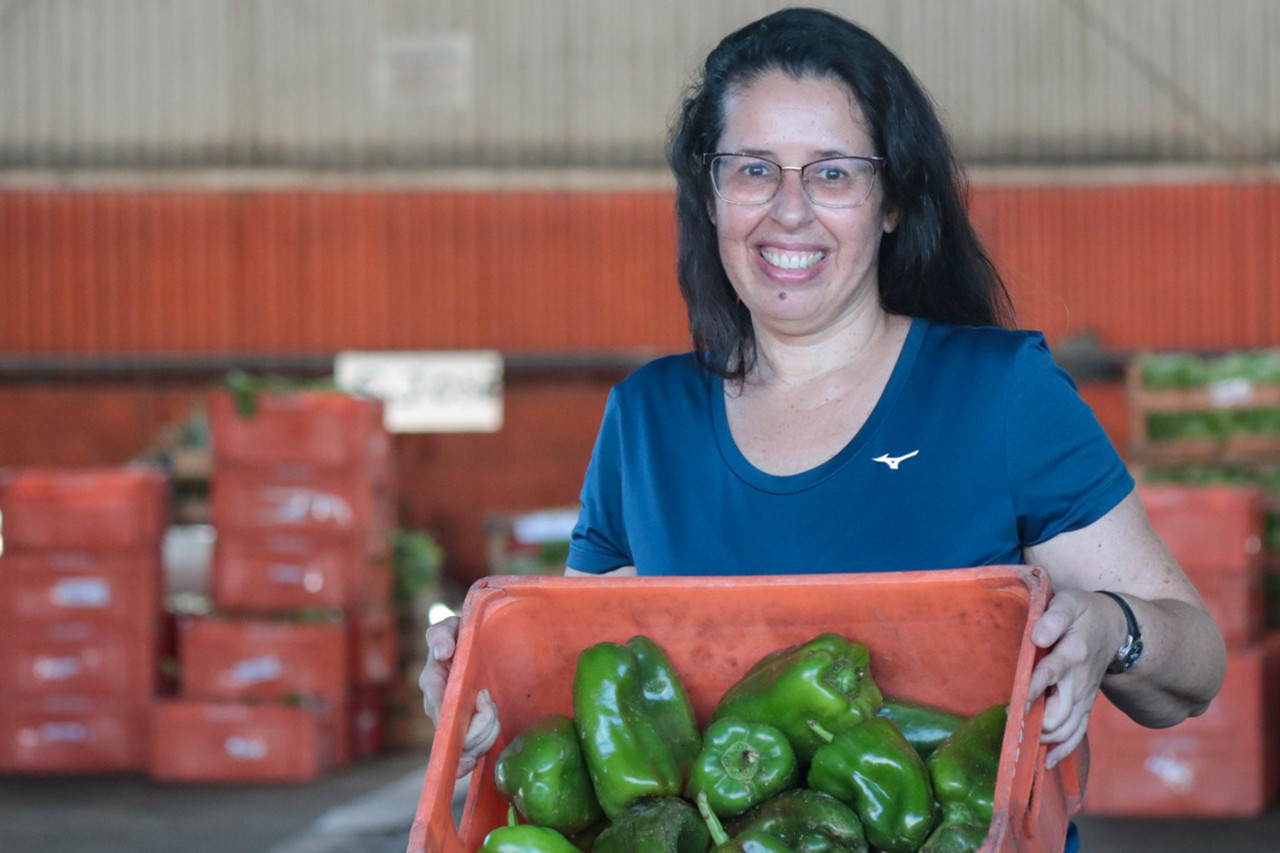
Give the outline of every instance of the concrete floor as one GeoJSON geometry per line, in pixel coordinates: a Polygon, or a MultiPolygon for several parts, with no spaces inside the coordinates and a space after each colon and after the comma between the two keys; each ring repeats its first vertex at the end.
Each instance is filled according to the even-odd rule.
{"type": "MultiPolygon", "coordinates": [[[[404,852],[426,762],[420,753],[382,755],[307,785],[279,786],[161,785],[139,775],[52,777],[0,777],[0,850],[4,853],[397,853],[404,852]]],[[[1260,818],[1223,820],[1142,820],[1080,817],[1083,850],[1092,853],[1280,853],[1280,808],[1275,807],[1260,818]]]]}

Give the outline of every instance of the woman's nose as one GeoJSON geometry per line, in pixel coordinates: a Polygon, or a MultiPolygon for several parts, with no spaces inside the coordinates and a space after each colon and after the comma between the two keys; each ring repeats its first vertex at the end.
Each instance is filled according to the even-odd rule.
{"type": "Polygon", "coordinates": [[[807,194],[800,172],[788,170],[783,171],[779,186],[772,203],[772,215],[779,222],[791,223],[806,221],[812,213],[812,203],[807,194]]]}

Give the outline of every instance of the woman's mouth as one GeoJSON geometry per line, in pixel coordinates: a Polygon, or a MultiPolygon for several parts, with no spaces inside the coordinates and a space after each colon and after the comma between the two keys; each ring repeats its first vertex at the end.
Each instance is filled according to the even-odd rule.
{"type": "Polygon", "coordinates": [[[825,258],[826,253],[821,251],[790,251],[768,248],[764,248],[759,251],[761,256],[766,263],[773,267],[784,270],[805,270],[813,267],[825,258]]]}

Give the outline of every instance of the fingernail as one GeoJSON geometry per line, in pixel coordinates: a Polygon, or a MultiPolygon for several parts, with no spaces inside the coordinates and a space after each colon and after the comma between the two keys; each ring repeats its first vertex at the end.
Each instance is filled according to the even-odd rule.
{"type": "Polygon", "coordinates": [[[430,655],[433,660],[438,660],[441,658],[443,651],[443,647],[439,645],[435,645],[430,648],[430,655]]]}

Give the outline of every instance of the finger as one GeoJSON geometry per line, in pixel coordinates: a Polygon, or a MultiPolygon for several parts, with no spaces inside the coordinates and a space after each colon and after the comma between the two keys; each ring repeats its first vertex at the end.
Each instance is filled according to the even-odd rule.
{"type": "Polygon", "coordinates": [[[459,760],[456,777],[460,779],[473,771],[477,762],[476,758],[466,755],[462,755],[459,760]]]}
{"type": "Polygon", "coordinates": [[[1062,668],[1060,659],[1051,653],[1040,660],[1033,669],[1029,684],[1027,700],[1024,712],[1030,710],[1031,705],[1062,678],[1062,668]]]}
{"type": "Polygon", "coordinates": [[[1063,741],[1050,749],[1046,756],[1046,769],[1052,768],[1072,753],[1083,740],[1087,732],[1088,715],[1086,713],[1077,727],[1067,735],[1063,741]]]}
{"type": "Polygon", "coordinates": [[[472,756],[479,756],[488,751],[495,743],[500,730],[496,707],[487,689],[483,689],[476,696],[476,709],[469,724],[468,731],[463,744],[463,753],[472,756]]]}
{"type": "Polygon", "coordinates": [[[423,703],[425,711],[434,723],[438,724],[443,702],[443,698],[447,682],[448,672],[442,665],[433,661],[429,661],[424,667],[419,679],[419,685],[423,694],[423,703]]]}
{"type": "Polygon", "coordinates": [[[1072,615],[1067,612],[1064,606],[1054,607],[1055,599],[1041,616],[1037,620],[1032,629],[1031,640],[1038,648],[1050,648],[1061,639],[1073,621],[1072,615]]]}
{"type": "Polygon", "coordinates": [[[455,651],[460,619],[456,616],[450,616],[430,626],[427,630],[425,636],[431,660],[444,661],[451,659],[455,651]]]}

